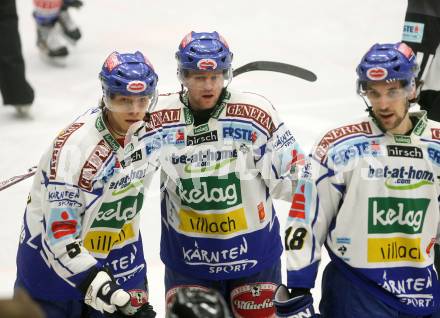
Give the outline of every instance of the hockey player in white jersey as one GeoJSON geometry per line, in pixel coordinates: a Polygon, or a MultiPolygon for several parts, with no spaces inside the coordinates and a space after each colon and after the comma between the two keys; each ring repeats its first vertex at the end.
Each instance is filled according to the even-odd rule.
{"type": "MultiPolygon", "coordinates": [[[[267,99],[254,93],[243,93],[230,90],[228,85],[232,78],[232,54],[225,40],[216,32],[190,32],[182,41],[176,54],[178,65],[178,76],[182,85],[182,92],[159,98],[157,111],[151,113],[152,122],[162,123],[164,138],[161,153],[162,162],[161,181],[164,190],[161,197],[162,223],[161,257],[166,266],[165,281],[167,303],[171,302],[177,290],[184,285],[202,289],[212,288],[220,292],[230,306],[235,317],[274,317],[273,294],[281,279],[280,260],[282,249],[279,227],[272,200],[276,198],[291,200],[298,173],[302,168],[299,164],[303,157],[296,140],[267,99]]],[[[160,147],[151,142],[147,147],[147,152],[158,152],[160,147]]]]}
{"type": "Polygon", "coordinates": [[[144,197],[144,190],[157,166],[152,155],[146,153],[144,143],[159,133],[159,129],[146,128],[143,121],[147,111],[157,100],[156,86],[158,78],[152,66],[140,51],[133,53],[123,53],[113,52],[106,60],[100,73],[103,90],[102,104],[85,112],[59,134],[41,158],[28,200],[18,249],[16,286],[26,289],[34,300],[41,306],[47,318],[100,317],[111,313],[115,317],[155,317],[154,312],[148,302],[148,287],[146,279],[146,267],[139,227],[139,215],[144,197]]]}
{"type": "Polygon", "coordinates": [[[321,299],[319,309],[323,317],[353,318],[382,317],[433,317],[439,306],[439,289],[438,274],[434,267],[434,253],[433,246],[439,236],[440,154],[440,123],[428,120],[425,111],[409,112],[410,105],[416,101],[417,89],[415,82],[417,67],[414,54],[410,47],[403,43],[390,44],[376,44],[365,54],[357,68],[358,82],[358,92],[366,102],[369,116],[347,123],[324,134],[313,148],[310,158],[312,165],[312,177],[302,179],[295,192],[286,228],[285,237],[287,260],[287,287],[282,285],[276,291],[275,302],[280,317],[313,317],[313,301],[309,291],[314,285],[321,253],[321,246],[325,244],[331,259],[323,274],[321,299]]]}

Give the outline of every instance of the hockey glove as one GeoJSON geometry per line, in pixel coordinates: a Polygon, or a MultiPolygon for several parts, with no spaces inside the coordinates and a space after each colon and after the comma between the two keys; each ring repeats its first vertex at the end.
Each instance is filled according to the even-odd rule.
{"type": "Polygon", "coordinates": [[[156,312],[153,309],[152,305],[149,304],[148,300],[148,296],[146,291],[141,289],[135,289],[127,291],[130,295],[130,302],[123,307],[119,308],[119,312],[120,312],[125,316],[130,316],[136,318],[153,318],[156,316],[156,312]]]}
{"type": "Polygon", "coordinates": [[[285,285],[279,285],[276,290],[273,302],[276,309],[277,317],[293,318],[294,317],[320,317],[320,315],[315,314],[313,306],[313,298],[308,289],[299,289],[293,290],[289,294],[289,291],[285,285]]]}
{"type": "Polygon", "coordinates": [[[119,287],[115,282],[106,269],[100,270],[93,268],[88,277],[78,288],[84,293],[84,302],[96,310],[104,313],[111,313],[116,312],[117,308],[126,306],[130,301],[130,294],[119,287]]]}
{"type": "Polygon", "coordinates": [[[222,296],[217,292],[213,290],[206,290],[194,289],[190,287],[184,287],[178,289],[174,299],[167,313],[166,318],[231,318],[230,312],[226,303],[222,296]]]}

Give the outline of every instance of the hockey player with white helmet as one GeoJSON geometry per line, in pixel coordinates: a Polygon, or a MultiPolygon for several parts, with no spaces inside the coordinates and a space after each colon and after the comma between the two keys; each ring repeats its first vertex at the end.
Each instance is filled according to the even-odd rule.
{"type": "MultiPolygon", "coordinates": [[[[232,53],[224,38],[216,32],[191,32],[182,39],[177,52],[178,77],[182,85],[181,92],[160,97],[156,111],[151,114],[152,122],[161,123],[164,137],[161,153],[161,180],[163,191],[161,195],[162,223],[161,257],[166,266],[165,273],[166,302],[173,303],[173,297],[180,288],[187,287],[204,290],[211,288],[220,292],[230,306],[235,317],[274,317],[275,313],[272,301],[274,290],[281,280],[280,259],[282,248],[278,222],[272,200],[278,198],[290,201],[301,166],[303,156],[296,140],[267,99],[255,93],[243,93],[230,90],[228,86],[232,78],[232,53]]],[[[147,146],[147,152],[157,152],[160,148],[153,143],[147,146]]]]}
{"type": "Polygon", "coordinates": [[[416,100],[418,89],[415,80],[418,68],[413,50],[404,43],[373,45],[363,57],[357,68],[357,90],[367,105],[368,116],[345,124],[327,132],[319,139],[310,156],[312,166],[310,177],[301,179],[296,190],[286,226],[287,286],[281,285],[277,290],[274,300],[279,317],[310,317],[314,316],[313,301],[309,291],[314,286],[321,254],[321,246],[325,244],[331,260],[323,272],[320,312],[324,318],[409,317],[435,317],[439,307],[439,287],[438,275],[434,265],[434,244],[439,236],[440,154],[440,123],[428,120],[425,111],[409,112],[409,108],[416,100]]]}
{"type": "Polygon", "coordinates": [[[157,167],[155,155],[147,154],[143,143],[160,134],[160,126],[153,129],[144,123],[148,111],[157,101],[157,76],[152,66],[142,53],[138,51],[134,53],[123,53],[113,52],[106,60],[100,73],[103,92],[102,104],[98,107],[87,110],[59,134],[41,158],[28,200],[18,250],[16,287],[26,289],[34,300],[41,306],[47,318],[88,317],[98,318],[110,314],[114,317],[155,317],[154,312],[148,302],[148,287],[146,279],[146,265],[143,253],[143,246],[139,230],[140,212],[144,198],[144,191],[157,167]]]}

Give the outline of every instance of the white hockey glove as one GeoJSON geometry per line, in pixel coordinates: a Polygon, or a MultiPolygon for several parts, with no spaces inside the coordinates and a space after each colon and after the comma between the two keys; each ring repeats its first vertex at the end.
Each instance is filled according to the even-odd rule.
{"type": "Polygon", "coordinates": [[[118,286],[110,275],[106,270],[97,270],[92,270],[87,279],[81,284],[79,288],[84,294],[84,303],[101,312],[111,313],[115,312],[118,308],[123,307],[130,302],[130,294],[128,293],[118,286]]]}
{"type": "Polygon", "coordinates": [[[293,318],[294,317],[320,317],[320,314],[315,314],[313,306],[313,298],[309,290],[305,289],[292,290],[289,294],[288,288],[284,285],[279,285],[276,290],[273,302],[275,306],[276,310],[277,317],[293,318]]]}

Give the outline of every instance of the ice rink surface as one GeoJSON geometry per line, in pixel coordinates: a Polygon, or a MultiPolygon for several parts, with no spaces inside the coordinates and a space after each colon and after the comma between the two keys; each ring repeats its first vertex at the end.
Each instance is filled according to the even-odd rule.
{"type": "MultiPolygon", "coordinates": [[[[176,77],[175,51],[182,37],[189,31],[219,31],[227,40],[234,54],[234,67],[256,60],[280,61],[308,68],[317,74],[318,80],[313,83],[285,75],[266,72],[256,72],[244,74],[232,80],[231,87],[238,90],[258,92],[271,100],[307,153],[319,134],[340,122],[364,115],[364,103],[355,94],[355,67],[366,50],[375,42],[395,42],[400,41],[406,6],[406,0],[377,0],[355,1],[350,0],[318,1],[283,0],[275,1],[246,0],[228,1],[190,1],[102,0],[86,1],[84,6],[80,11],[71,10],[83,33],[83,38],[71,51],[66,67],[55,67],[43,61],[35,45],[36,33],[32,13],[32,0],[17,0],[20,31],[28,78],[37,92],[30,119],[18,119],[11,107],[0,107],[0,145],[1,153],[0,180],[22,173],[29,167],[33,166],[58,132],[87,108],[96,106],[101,94],[101,90],[97,75],[106,56],[114,50],[124,52],[140,50],[148,56],[159,73],[159,92],[174,92],[181,88],[176,77]]],[[[15,257],[22,217],[31,183],[30,179],[0,192],[1,231],[0,240],[3,247],[0,251],[0,297],[11,297],[16,270],[15,257]]],[[[154,190],[149,195],[142,213],[142,228],[150,289],[150,300],[158,312],[158,317],[164,317],[163,265],[159,257],[160,223],[158,180],[156,175],[154,190]]],[[[283,226],[288,212],[289,203],[276,202],[278,215],[283,226]]],[[[319,277],[313,293],[317,301],[320,295],[319,277]]],[[[328,259],[325,254],[322,264],[328,259]]]]}

